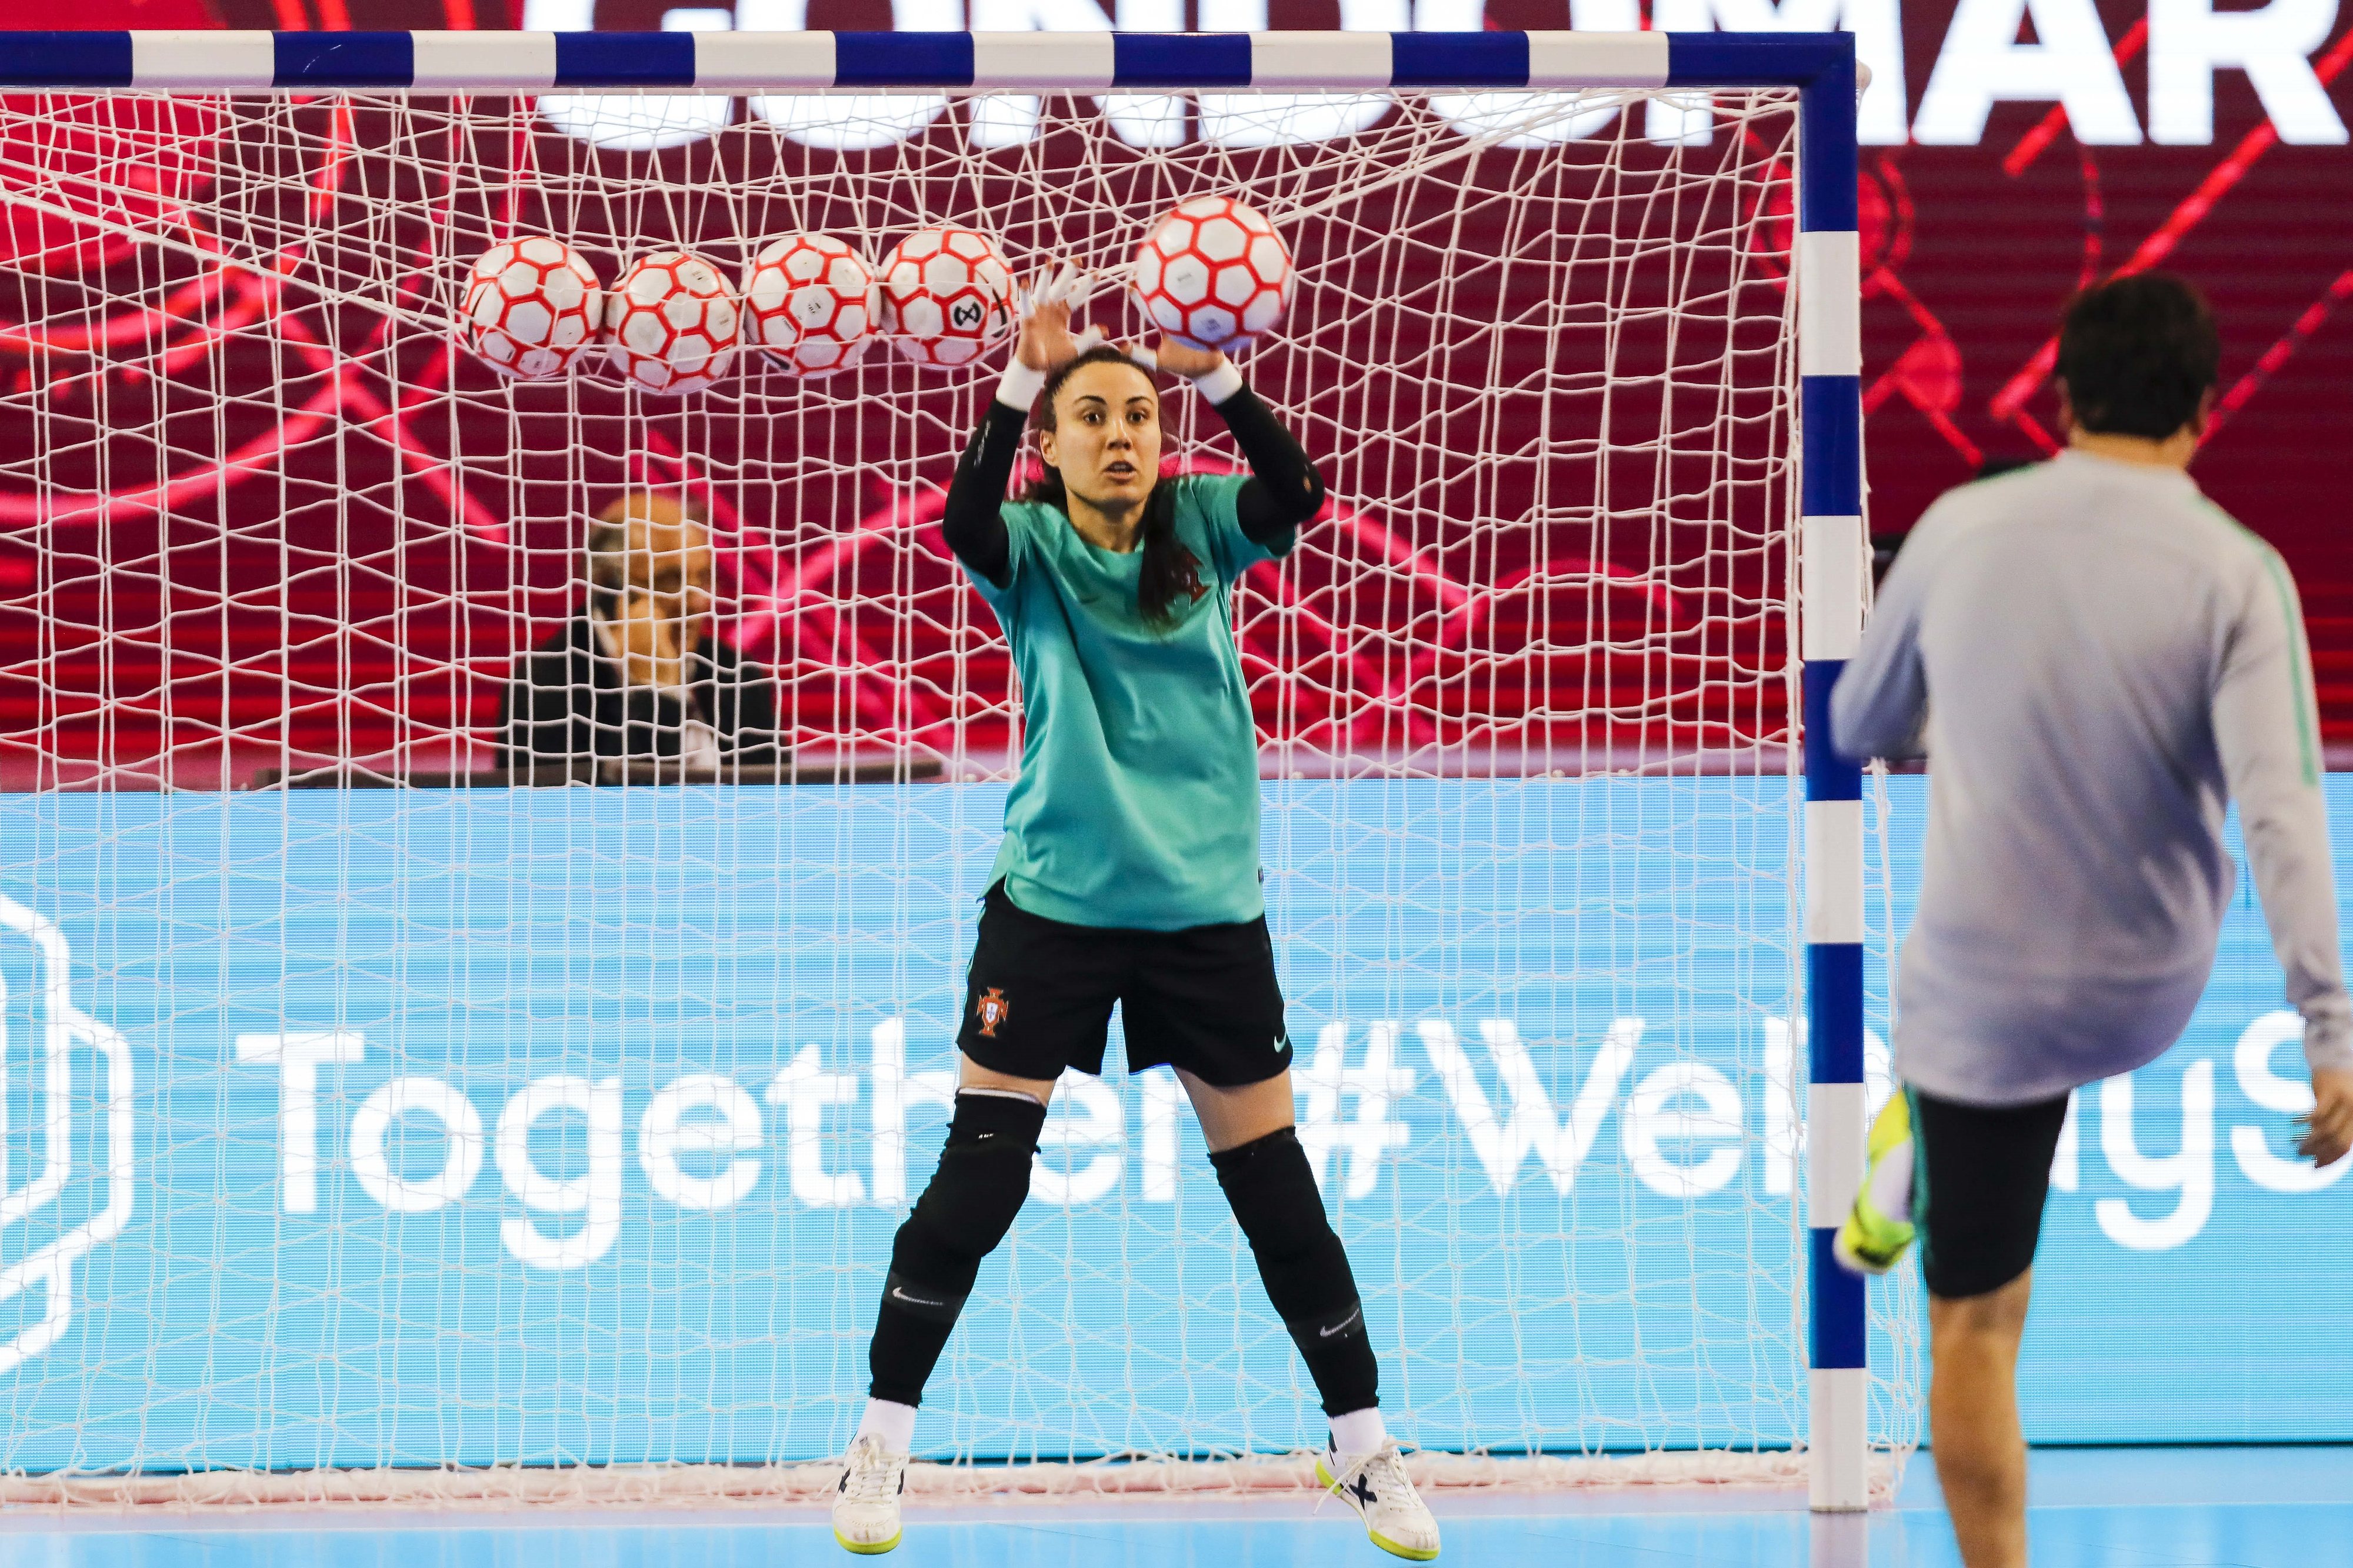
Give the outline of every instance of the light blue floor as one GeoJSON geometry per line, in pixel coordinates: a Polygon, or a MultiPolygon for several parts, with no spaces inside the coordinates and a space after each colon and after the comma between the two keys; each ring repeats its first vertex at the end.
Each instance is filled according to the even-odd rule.
{"type": "MultiPolygon", "coordinates": [[[[849,1565],[815,1514],[730,1522],[633,1515],[554,1528],[544,1516],[503,1516],[448,1529],[429,1516],[290,1518],[138,1522],[0,1513],[0,1568],[789,1568],[849,1565]]],[[[2037,1568],[2353,1568],[2353,1448],[2059,1451],[2036,1456],[2032,1534],[2037,1568]]],[[[1812,1521],[1797,1498],[1774,1494],[1615,1493],[1539,1499],[1485,1499],[1442,1507],[1447,1563],[1540,1568],[1955,1568],[1958,1562],[1925,1457],[1894,1505],[1865,1519],[1812,1521]]],[[[1391,1560],[1368,1546],[1335,1506],[1311,1519],[1306,1506],[1142,1504],[909,1513],[907,1544],[886,1561],[894,1568],[1375,1568],[1391,1560]]]]}

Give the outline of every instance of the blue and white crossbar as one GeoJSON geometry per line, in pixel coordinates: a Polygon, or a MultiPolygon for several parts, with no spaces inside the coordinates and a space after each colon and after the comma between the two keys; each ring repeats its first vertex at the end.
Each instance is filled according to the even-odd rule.
{"type": "Polygon", "coordinates": [[[1837,34],[1717,34],[1514,32],[1167,34],[1095,32],[513,32],[0,31],[0,88],[216,90],[396,89],[505,92],[649,89],[788,91],[899,88],[1055,90],[1282,89],[1537,89],[1775,86],[1802,88],[1852,65],[1852,45],[1837,34]]]}
{"type": "Polygon", "coordinates": [[[1792,88],[1800,91],[1797,279],[1801,379],[1799,618],[1804,681],[1806,987],[1810,1068],[1808,1162],[1811,1501],[1817,1510],[1857,1510],[1866,1506],[1868,1384],[1864,1289],[1834,1264],[1830,1242],[1859,1184],[1863,1166],[1863,894],[1861,773],[1829,745],[1829,692],[1859,639],[1866,550],[1862,487],[1855,53],[1849,33],[1299,32],[1181,35],[1137,33],[41,32],[0,32],[0,89],[221,91],[354,89],[507,93],[679,89],[732,92],[967,89],[1044,92],[1269,89],[1297,90],[1792,88]]]}

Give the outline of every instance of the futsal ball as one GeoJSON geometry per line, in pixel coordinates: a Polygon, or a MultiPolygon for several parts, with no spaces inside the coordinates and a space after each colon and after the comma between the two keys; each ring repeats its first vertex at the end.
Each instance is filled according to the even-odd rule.
{"type": "Polygon", "coordinates": [[[1219,350],[1244,346],[1277,323],[1290,301],[1294,276],[1292,258],[1270,221],[1255,210],[1226,196],[1203,196],[1186,201],[1155,225],[1136,253],[1132,283],[1149,319],[1168,335],[1198,348],[1219,350]]]}
{"type": "Polygon", "coordinates": [[[715,266],[702,258],[681,251],[662,251],[634,261],[607,296],[605,321],[610,361],[635,386],[649,392],[680,394],[708,388],[729,370],[738,341],[738,307],[715,266]]]}
{"type": "Polygon", "coordinates": [[[473,352],[494,370],[520,380],[543,380],[563,375],[595,339],[602,306],[598,279],[588,263],[564,241],[543,236],[504,241],[484,253],[469,274],[460,313],[473,352]]]}
{"type": "Polygon", "coordinates": [[[772,241],[759,251],[746,269],[741,289],[744,342],[764,350],[769,361],[786,372],[815,379],[855,364],[868,349],[880,312],[880,294],[873,268],[845,242],[826,235],[795,234],[772,241]]]}
{"type": "Polygon", "coordinates": [[[970,228],[946,227],[916,231],[899,242],[878,268],[883,331],[892,334],[900,351],[919,363],[944,367],[968,363],[1010,328],[1012,321],[1012,270],[993,241],[970,228]]]}

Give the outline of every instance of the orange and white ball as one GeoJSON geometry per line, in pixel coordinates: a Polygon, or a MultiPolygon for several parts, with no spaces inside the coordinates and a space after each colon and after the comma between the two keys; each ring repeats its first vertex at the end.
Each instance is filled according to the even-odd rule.
{"type": "Polygon", "coordinates": [[[877,268],[881,296],[882,325],[903,354],[922,364],[946,368],[969,363],[1010,330],[1014,321],[1012,270],[993,240],[976,231],[955,226],[920,230],[899,241],[877,268]]]}
{"type": "Polygon", "coordinates": [[[1185,202],[1154,226],[1136,253],[1132,283],[1145,313],[1162,331],[1198,348],[1222,350],[1241,347],[1275,326],[1289,305],[1295,275],[1290,253],[1268,219],[1252,208],[1225,196],[1202,196],[1185,202]]]}
{"type": "Polygon", "coordinates": [[[546,380],[565,374],[594,341],[603,308],[599,281],[593,268],[572,247],[554,237],[534,235],[493,245],[472,267],[462,295],[461,320],[473,352],[494,370],[519,380],[546,380]]]}
{"type": "Polygon", "coordinates": [[[844,241],[823,234],[794,234],[774,240],[760,249],[745,270],[741,290],[743,339],[747,346],[759,348],[777,368],[813,380],[855,364],[866,353],[881,316],[881,296],[873,268],[844,241]]]}
{"type": "Polygon", "coordinates": [[[630,383],[643,391],[676,395],[704,389],[721,380],[730,370],[739,337],[739,307],[715,266],[699,256],[681,251],[661,251],[634,261],[607,297],[605,324],[610,360],[630,383]]]}

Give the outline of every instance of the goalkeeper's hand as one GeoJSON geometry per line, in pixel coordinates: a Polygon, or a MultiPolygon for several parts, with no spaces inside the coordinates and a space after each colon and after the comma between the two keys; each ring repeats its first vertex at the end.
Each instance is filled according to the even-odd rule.
{"type": "Polygon", "coordinates": [[[1187,345],[1171,337],[1163,336],[1151,356],[1160,370],[1187,380],[1197,381],[1216,372],[1227,363],[1225,354],[1218,351],[1201,349],[1187,345]]]}
{"type": "Polygon", "coordinates": [[[1016,300],[1020,321],[1015,353],[1018,363],[1031,371],[1048,374],[1077,357],[1083,350],[1069,330],[1073,306],[1082,295],[1084,280],[1072,264],[1064,262],[1058,272],[1041,272],[1035,282],[1016,300]]]}

